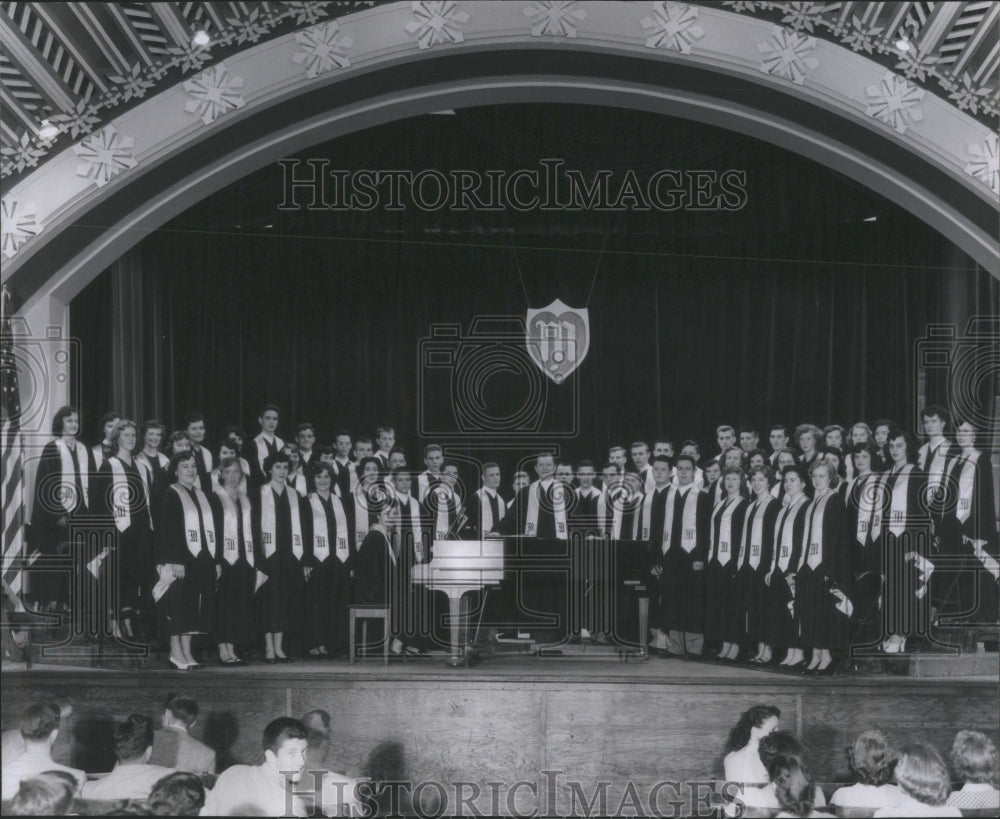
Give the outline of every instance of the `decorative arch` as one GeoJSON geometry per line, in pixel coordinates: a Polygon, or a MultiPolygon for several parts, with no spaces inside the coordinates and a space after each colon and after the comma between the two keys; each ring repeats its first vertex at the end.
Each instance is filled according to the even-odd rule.
{"type": "Polygon", "coordinates": [[[392,120],[448,108],[521,102],[596,104],[632,108],[685,117],[749,134],[812,158],[889,197],[942,233],[996,276],[1000,271],[996,233],[998,182],[996,133],[947,101],[858,52],[769,21],[713,7],[677,3],[537,2],[402,2],[379,5],[291,32],[238,52],[142,102],[55,155],[11,187],[3,199],[5,276],[34,332],[66,326],[66,307],[74,295],[126,250],[181,211],[251,171],[315,143],[392,120]]]}

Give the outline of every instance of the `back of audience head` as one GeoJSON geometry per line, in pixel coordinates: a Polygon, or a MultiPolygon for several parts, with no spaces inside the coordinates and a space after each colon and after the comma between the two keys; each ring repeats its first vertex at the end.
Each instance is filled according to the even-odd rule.
{"type": "Polygon", "coordinates": [[[58,705],[50,702],[36,703],[28,706],[22,714],[19,726],[20,733],[26,742],[42,742],[53,738],[58,731],[60,719],[60,710],[58,705]]]}
{"type": "Polygon", "coordinates": [[[10,811],[12,815],[67,815],[72,805],[77,783],[70,774],[68,779],[58,774],[62,772],[51,771],[23,780],[11,803],[10,811]]]}
{"type": "Polygon", "coordinates": [[[880,730],[869,730],[861,733],[847,750],[848,761],[852,772],[859,783],[874,786],[880,786],[892,782],[896,759],[885,735],[880,730]]]}
{"type": "Polygon", "coordinates": [[[115,727],[113,737],[115,753],[120,763],[127,764],[143,764],[147,762],[151,754],[154,736],[153,722],[147,717],[134,714],[115,727]]]}
{"type": "Polygon", "coordinates": [[[765,768],[769,768],[771,761],[780,755],[801,757],[803,753],[803,748],[800,742],[788,732],[775,730],[761,738],[758,748],[758,755],[765,768]]]}
{"type": "Polygon", "coordinates": [[[906,745],[901,749],[895,769],[895,778],[901,789],[915,800],[928,805],[943,805],[950,792],[950,776],[944,761],[937,749],[928,744],[918,742],[906,745]]]}
{"type": "Polygon", "coordinates": [[[761,738],[776,730],[780,716],[780,709],[773,705],[755,705],[743,712],[738,721],[730,731],[725,748],[726,753],[738,750],[746,746],[753,737],[761,738]]]}
{"type": "Polygon", "coordinates": [[[199,777],[193,774],[184,772],[176,772],[159,779],[151,790],[147,803],[154,815],[181,816],[197,816],[205,802],[205,789],[199,777]]]}
{"type": "Polygon", "coordinates": [[[165,717],[169,714],[174,724],[178,723],[183,724],[186,728],[190,728],[196,723],[199,712],[199,707],[197,701],[193,698],[185,694],[177,694],[168,698],[165,708],[165,717]]]}
{"type": "Polygon", "coordinates": [[[1000,764],[997,747],[986,735],[978,731],[962,730],[956,734],[950,754],[955,773],[964,783],[989,784],[996,788],[1000,782],[1000,764]]]}
{"type": "Polygon", "coordinates": [[[809,816],[813,808],[815,799],[815,787],[802,760],[796,755],[779,754],[773,758],[768,766],[769,779],[774,784],[775,796],[782,810],[794,816],[802,817],[809,816]]]}
{"type": "Polygon", "coordinates": [[[307,731],[307,756],[309,762],[323,762],[329,750],[329,730],[331,722],[330,714],[323,709],[315,709],[304,714],[301,720],[307,731]]]}

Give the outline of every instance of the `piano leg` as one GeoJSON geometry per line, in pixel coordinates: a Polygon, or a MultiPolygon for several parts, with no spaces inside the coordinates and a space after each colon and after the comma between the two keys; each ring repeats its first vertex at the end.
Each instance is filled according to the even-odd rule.
{"type": "Polygon", "coordinates": [[[649,600],[649,596],[640,596],[638,600],[639,613],[639,659],[648,659],[648,638],[649,600]]]}
{"type": "Polygon", "coordinates": [[[449,595],[451,656],[448,661],[451,666],[461,666],[464,662],[464,655],[463,624],[467,620],[468,610],[468,601],[464,600],[460,592],[456,594],[454,589],[449,595]]]}

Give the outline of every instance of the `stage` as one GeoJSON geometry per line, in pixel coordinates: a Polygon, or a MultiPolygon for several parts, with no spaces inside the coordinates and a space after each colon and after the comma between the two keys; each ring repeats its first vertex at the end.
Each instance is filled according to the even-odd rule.
{"type": "Polygon", "coordinates": [[[203,712],[193,732],[217,750],[223,763],[258,761],[261,728],[272,718],[321,708],[333,715],[330,767],[358,777],[370,772],[376,759],[392,760],[393,778],[423,786],[421,799],[448,799],[448,812],[519,813],[535,810],[568,814],[587,812],[582,806],[604,794],[604,810],[595,802],[594,813],[614,813],[623,800],[669,815],[671,801],[692,805],[721,773],[724,738],[741,711],[756,703],[773,703],[781,709],[781,726],[803,739],[815,780],[830,784],[849,778],[844,749],[862,729],[880,726],[897,745],[920,737],[946,751],[956,730],[973,727],[997,740],[1000,711],[996,654],[974,655],[990,673],[968,677],[911,677],[855,673],[822,678],[708,661],[653,658],[647,661],[553,657],[498,657],[471,668],[446,666],[443,655],[389,661],[369,657],[352,666],[345,661],[298,661],[289,665],[251,665],[234,669],[211,664],[189,673],[152,667],[134,671],[37,664],[30,670],[10,664],[3,674],[4,728],[12,727],[22,706],[41,693],[73,702],[74,764],[94,773],[112,767],[108,746],[112,724],[133,712],[158,715],[168,694],[185,690],[197,697],[203,712]],[[480,795],[460,810],[456,799],[480,795]]]}

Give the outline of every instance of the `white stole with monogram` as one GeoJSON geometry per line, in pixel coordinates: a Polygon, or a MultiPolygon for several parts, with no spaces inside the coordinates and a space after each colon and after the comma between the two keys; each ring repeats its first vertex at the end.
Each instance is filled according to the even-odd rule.
{"type": "MultiPolygon", "coordinates": [[[[77,464],[65,441],[61,439],[54,439],[60,455],[62,478],[59,494],[62,504],[67,513],[71,513],[75,505],[74,501],[76,492],[75,477],[77,473],[77,464]],[[73,488],[69,491],[65,490],[67,484],[73,488]],[[69,482],[65,477],[70,475],[69,482]]],[[[82,500],[85,507],[90,508],[89,498],[88,471],[86,463],[82,463],[79,469],[80,481],[84,496],[82,500]]],[[[77,443],[77,458],[82,451],[85,459],[86,451],[82,444],[77,443]]]]}
{"type": "MultiPolygon", "coordinates": [[[[277,540],[276,523],[276,516],[274,494],[270,482],[261,487],[262,508],[261,527],[261,544],[265,557],[269,557],[275,553],[277,540]]],[[[298,497],[294,489],[286,486],[285,491],[285,502],[289,504],[292,530],[292,550],[295,558],[301,561],[304,551],[298,497]]]]}
{"type": "MultiPolygon", "coordinates": [[[[325,508],[317,493],[311,493],[309,497],[313,520],[313,554],[320,563],[324,561],[330,556],[330,539],[325,508]]],[[[336,535],[335,552],[337,558],[342,563],[346,563],[349,556],[346,515],[339,498],[331,494],[331,504],[337,529],[336,535]]]]}
{"type": "Polygon", "coordinates": [[[178,483],[171,485],[180,499],[184,516],[184,525],[187,547],[192,556],[197,558],[203,547],[207,549],[214,560],[215,554],[215,539],[214,518],[207,498],[200,488],[196,485],[194,489],[198,504],[197,506],[188,491],[178,483]],[[204,531],[207,542],[203,543],[201,536],[202,526],[204,531]],[[198,510],[200,506],[202,518],[200,522],[198,510]]]}
{"type": "MultiPolygon", "coordinates": [[[[526,515],[524,536],[537,536],[542,487],[542,481],[537,481],[528,488],[528,505],[526,515]]],[[[565,506],[565,498],[561,492],[553,491],[552,495],[554,499],[553,506],[556,534],[556,539],[567,539],[567,532],[565,506]]],[[[555,479],[550,479],[547,490],[555,485],[555,479]]]]}
{"type": "Polygon", "coordinates": [[[234,565],[239,557],[239,532],[237,514],[241,515],[242,519],[245,557],[250,566],[254,566],[254,560],[249,497],[243,493],[239,492],[239,510],[236,502],[223,487],[219,487],[216,491],[223,509],[223,559],[230,565],[234,565]]]}

